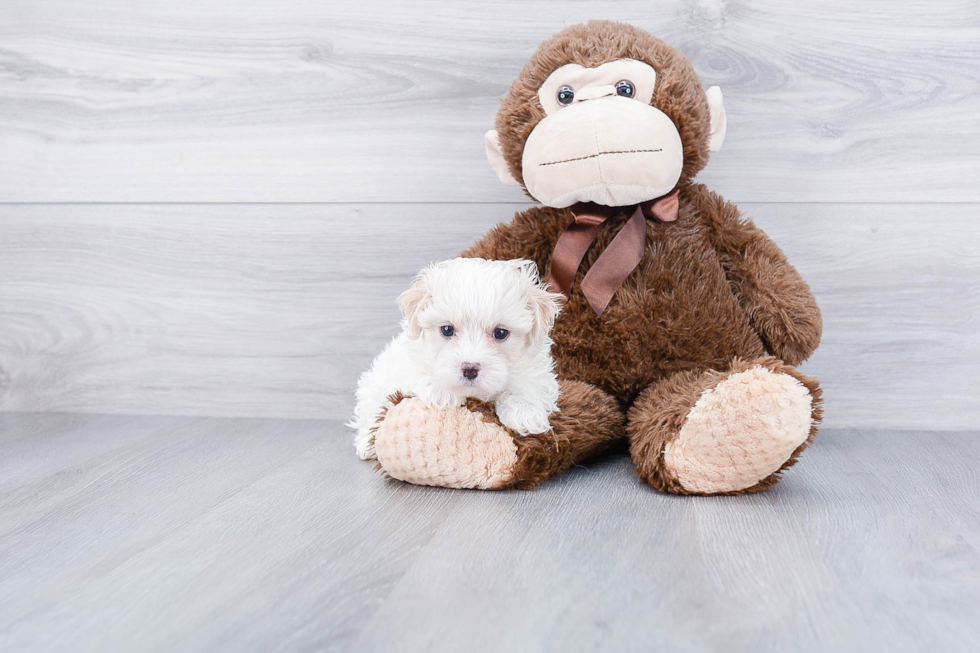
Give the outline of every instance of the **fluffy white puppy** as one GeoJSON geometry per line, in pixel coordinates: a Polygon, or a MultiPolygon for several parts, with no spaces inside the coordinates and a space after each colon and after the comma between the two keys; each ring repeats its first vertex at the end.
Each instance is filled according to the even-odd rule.
{"type": "Polygon", "coordinates": [[[416,396],[427,405],[441,407],[459,406],[470,396],[494,402],[500,422],[522,435],[549,431],[549,415],[557,410],[559,387],[553,368],[550,333],[564,298],[540,284],[534,262],[524,260],[492,261],[476,258],[458,258],[431,265],[420,272],[409,289],[397,299],[404,316],[402,330],[385,348],[359,380],[354,418],[348,425],[356,430],[355,447],[361,459],[376,459],[372,430],[382,409],[391,405],[388,398],[397,391],[416,396]]]}

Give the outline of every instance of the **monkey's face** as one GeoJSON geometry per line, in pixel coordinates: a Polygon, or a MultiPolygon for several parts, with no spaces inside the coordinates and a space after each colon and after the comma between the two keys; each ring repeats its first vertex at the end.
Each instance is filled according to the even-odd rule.
{"type": "Polygon", "coordinates": [[[504,184],[523,185],[530,195],[548,207],[563,208],[583,201],[612,206],[628,206],[657,198],[670,192],[681,182],[689,181],[707,161],[708,152],[719,149],[727,128],[720,89],[713,87],[705,92],[688,60],[670,46],[631,26],[595,20],[587,25],[571,26],[543,44],[516,80],[497,117],[498,130],[486,133],[487,157],[504,184]]]}
{"type": "Polygon", "coordinates": [[[545,205],[560,208],[579,202],[593,202],[610,206],[630,205],[658,197],[671,191],[678,180],[683,166],[683,145],[678,131],[667,115],[650,105],[656,82],[656,71],[648,64],[633,60],[618,60],[593,68],[568,63],[554,71],[539,89],[538,98],[547,115],[534,128],[525,144],[522,162],[524,184],[530,194],[545,205]]]}

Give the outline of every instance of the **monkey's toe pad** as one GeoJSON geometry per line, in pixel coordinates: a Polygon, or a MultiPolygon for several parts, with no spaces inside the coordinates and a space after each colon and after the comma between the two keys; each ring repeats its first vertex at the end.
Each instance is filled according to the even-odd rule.
{"type": "Polygon", "coordinates": [[[375,445],[378,461],[384,471],[393,478],[415,484],[455,488],[498,489],[507,485],[513,480],[517,457],[517,447],[513,438],[504,427],[484,420],[480,414],[463,407],[444,409],[428,407],[416,398],[406,398],[390,408],[375,433],[375,445]]]}
{"type": "Polygon", "coordinates": [[[667,444],[664,450],[664,463],[685,490],[697,493],[718,493],[738,491],[753,486],[778,470],[807,438],[811,430],[813,396],[804,384],[789,374],[777,373],[758,365],[747,370],[732,374],[712,388],[705,390],[690,411],[677,439],[667,444]]]}

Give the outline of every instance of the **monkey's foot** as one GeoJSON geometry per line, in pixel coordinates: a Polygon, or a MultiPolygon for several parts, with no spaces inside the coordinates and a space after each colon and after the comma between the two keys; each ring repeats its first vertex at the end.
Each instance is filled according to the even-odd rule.
{"type": "Polygon", "coordinates": [[[393,405],[380,420],[374,435],[374,444],[380,466],[391,477],[410,483],[458,488],[491,489],[532,489],[543,481],[600,452],[624,436],[624,416],[617,401],[596,387],[578,381],[561,381],[561,393],[558,401],[559,411],[551,415],[552,430],[523,437],[501,424],[493,404],[470,398],[465,406],[448,409],[430,408],[416,398],[392,397],[393,405]]]}
{"type": "Polygon", "coordinates": [[[401,400],[389,409],[375,432],[374,442],[380,467],[392,478],[415,484],[456,488],[498,489],[511,485],[518,459],[514,438],[507,429],[491,421],[485,421],[483,415],[463,407],[443,409],[428,407],[416,398],[410,397],[401,400]]]}
{"type": "Polygon", "coordinates": [[[710,372],[699,375],[686,373],[659,385],[638,401],[630,426],[634,459],[643,478],[659,489],[686,494],[719,494],[757,491],[776,483],[780,471],[792,465],[815,434],[820,417],[820,391],[815,381],[771,357],[754,361],[737,361],[728,373],[710,372]]]}

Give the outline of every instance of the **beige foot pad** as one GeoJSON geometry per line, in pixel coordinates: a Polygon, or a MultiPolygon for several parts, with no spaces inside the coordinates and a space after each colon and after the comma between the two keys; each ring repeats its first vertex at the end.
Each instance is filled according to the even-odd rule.
{"type": "Polygon", "coordinates": [[[756,366],[744,371],[730,375],[716,386],[704,391],[690,412],[677,438],[664,448],[664,462],[685,489],[691,492],[704,493],[732,492],[751,487],[778,470],[807,438],[811,430],[812,395],[798,379],[786,374],[773,372],[761,366],[756,366]]]}
{"type": "Polygon", "coordinates": [[[517,448],[511,435],[501,426],[483,421],[480,415],[462,407],[446,409],[429,408],[415,398],[408,398],[389,409],[375,436],[375,446],[379,463],[386,473],[396,479],[415,484],[456,488],[497,489],[511,482],[517,459],[517,448]]]}

